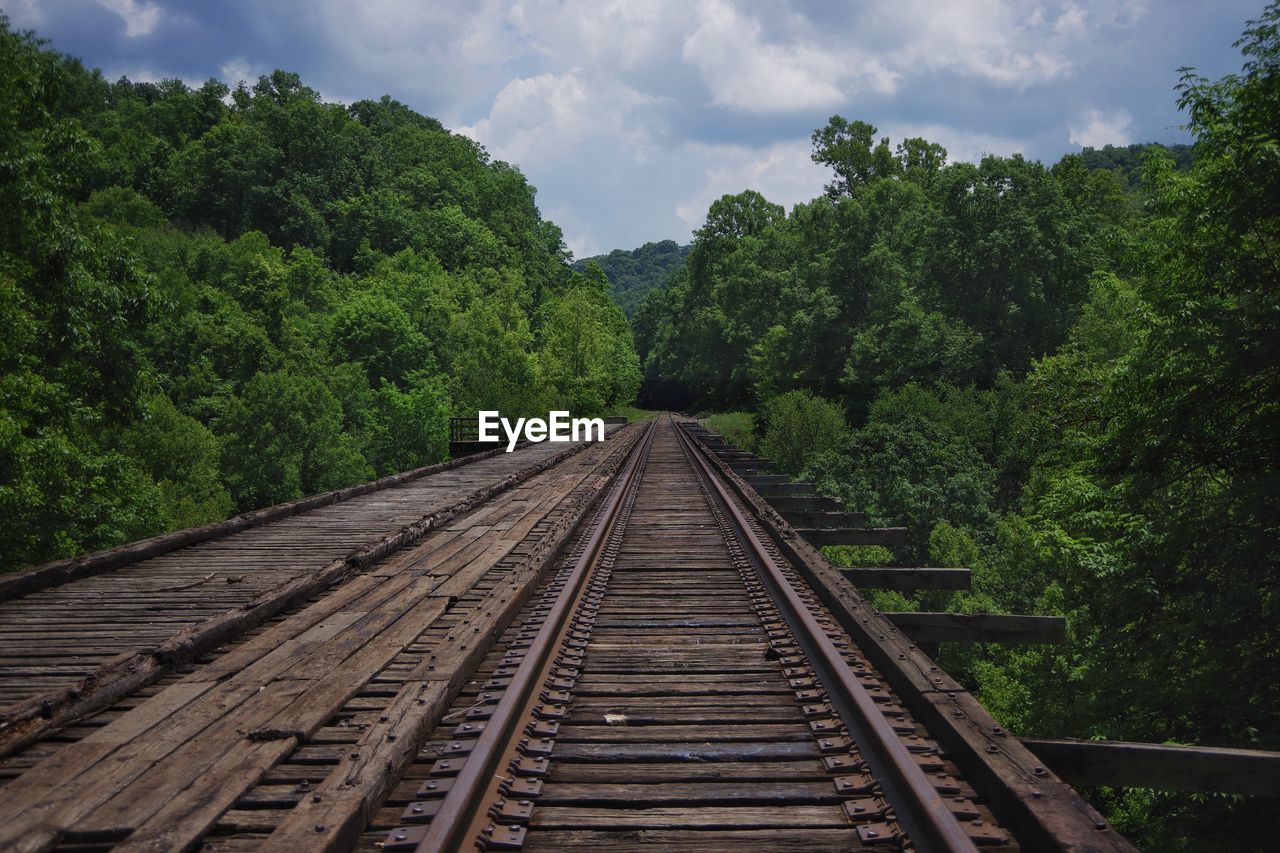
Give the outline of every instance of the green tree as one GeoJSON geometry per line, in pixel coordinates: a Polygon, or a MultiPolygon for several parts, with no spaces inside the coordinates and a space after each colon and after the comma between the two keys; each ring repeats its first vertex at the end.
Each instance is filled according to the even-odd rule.
{"type": "Polygon", "coordinates": [[[232,399],[217,426],[223,441],[222,466],[231,492],[241,510],[284,501],[368,479],[374,473],[359,451],[354,437],[344,432],[341,405],[323,383],[315,378],[279,371],[257,375],[247,383],[242,394],[232,399]]]}
{"type": "Polygon", "coordinates": [[[760,433],[759,449],[762,454],[776,462],[781,470],[793,474],[798,474],[810,458],[839,446],[848,434],[844,413],[838,406],[807,391],[797,389],[767,400],[762,406],[757,428],[760,433]]]}

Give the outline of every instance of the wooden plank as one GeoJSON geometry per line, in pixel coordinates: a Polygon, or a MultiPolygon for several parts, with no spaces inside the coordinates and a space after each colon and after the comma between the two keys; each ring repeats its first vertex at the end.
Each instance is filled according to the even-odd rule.
{"type": "Polygon", "coordinates": [[[385,713],[365,731],[354,749],[344,753],[342,761],[276,828],[267,843],[276,849],[322,851],[349,849],[419,748],[421,739],[446,710],[449,686],[443,681],[427,682],[407,682],[385,713]]]}
{"type": "Polygon", "coordinates": [[[550,804],[637,806],[713,804],[760,805],[798,803],[839,803],[843,798],[828,780],[801,782],[792,780],[757,782],[736,781],[732,782],[584,783],[549,783],[538,800],[538,808],[550,804]]]}
{"type": "Polygon", "coordinates": [[[504,451],[500,449],[489,453],[439,463],[391,475],[368,482],[330,491],[238,515],[226,520],[172,532],[73,558],[55,561],[0,577],[0,602],[5,601],[162,555],[193,544],[228,537],[247,529],[442,472],[494,456],[504,451]]]}
{"type": "Polygon", "coordinates": [[[791,482],[793,483],[773,484],[763,485],[755,489],[758,493],[766,497],[816,496],[816,486],[810,483],[791,482]]]}
{"type": "Polygon", "coordinates": [[[811,741],[782,743],[645,743],[615,744],[557,743],[555,755],[557,761],[568,762],[616,763],[623,762],[694,762],[743,761],[748,762],[771,761],[793,761],[806,758],[817,759],[819,754],[816,744],[811,741]]]}
{"type": "Polygon", "coordinates": [[[524,848],[528,851],[563,851],[567,850],[606,851],[610,853],[646,853],[659,850],[665,853],[705,853],[709,850],[731,850],[737,853],[773,853],[792,850],[801,851],[827,850],[834,851],[881,850],[885,848],[864,846],[855,828],[807,828],[796,830],[774,828],[758,830],[722,829],[714,831],[669,829],[613,830],[542,830],[530,836],[524,848]]]}
{"type": "MultiPolygon", "coordinates": [[[[579,443],[523,467],[501,479],[473,490],[460,500],[420,517],[417,521],[373,541],[318,569],[290,578],[253,598],[162,641],[155,647],[122,654],[79,682],[35,697],[0,713],[0,757],[10,754],[58,727],[105,707],[123,695],[161,677],[173,667],[187,664],[194,655],[205,652],[267,621],[271,617],[328,588],[358,568],[379,560],[482,502],[523,483],[593,444],[579,443]]],[[[135,630],[130,634],[136,646],[138,639],[135,630]]]]}
{"type": "Polygon", "coordinates": [[[1271,797],[1280,796],[1280,752],[1224,748],[1113,741],[1023,738],[1022,743],[1064,780],[1074,785],[1144,788],[1169,791],[1187,791],[1238,794],[1271,797]]]}
{"type": "Polygon", "coordinates": [[[203,785],[195,790],[187,789],[163,802],[162,807],[133,831],[128,838],[114,849],[120,853],[162,853],[166,851],[191,849],[237,801],[243,792],[294,748],[296,742],[292,739],[253,743],[247,749],[226,751],[206,771],[217,778],[243,780],[243,785],[203,785]]]}
{"type": "Polygon", "coordinates": [[[906,544],[908,540],[908,528],[901,527],[886,528],[796,528],[796,532],[817,547],[840,545],[861,545],[898,546],[906,544]]]}
{"type": "Polygon", "coordinates": [[[766,496],[762,495],[773,508],[780,512],[793,511],[819,512],[838,511],[843,507],[840,501],[832,497],[802,496],[788,496],[782,495],[766,496]]]}
{"type": "Polygon", "coordinates": [[[843,567],[839,567],[842,574],[858,587],[872,589],[914,590],[918,589],[945,590],[969,589],[971,585],[971,573],[969,569],[957,568],[843,567]]]}
{"type": "Polygon", "coordinates": [[[558,763],[553,768],[549,781],[571,783],[609,783],[620,784],[654,782],[675,783],[705,781],[765,782],[773,780],[809,781],[818,780],[830,782],[830,773],[819,761],[808,760],[778,760],[758,762],[743,760],[670,763],[661,762],[600,764],[558,763]]]}
{"type": "Polygon", "coordinates": [[[1009,615],[999,614],[970,614],[935,612],[886,612],[886,616],[901,630],[918,642],[995,642],[1008,644],[1021,643],[1060,643],[1066,640],[1066,622],[1064,617],[1056,616],[1009,615]]]}
{"type": "Polygon", "coordinates": [[[688,807],[672,806],[630,809],[553,806],[539,806],[534,810],[530,825],[531,830],[604,828],[615,831],[647,829],[672,829],[681,827],[709,829],[794,828],[844,828],[850,825],[842,807],[834,805],[790,806],[730,806],[688,807]]]}
{"type": "Polygon", "coordinates": [[[861,528],[866,526],[867,514],[860,512],[846,512],[781,510],[781,515],[794,528],[826,529],[833,528],[861,528]]]}
{"type": "Polygon", "coordinates": [[[776,467],[776,463],[771,460],[760,457],[753,459],[729,460],[730,466],[736,471],[741,473],[756,472],[763,474],[768,474],[773,472],[776,467]]]}

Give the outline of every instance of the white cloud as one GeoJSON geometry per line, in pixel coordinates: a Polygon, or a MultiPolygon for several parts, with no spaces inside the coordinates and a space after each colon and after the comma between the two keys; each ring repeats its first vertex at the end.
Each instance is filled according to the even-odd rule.
{"type": "Polygon", "coordinates": [[[5,4],[3,11],[9,17],[11,29],[18,30],[32,29],[42,26],[45,21],[45,15],[36,0],[13,0],[5,4]]]}
{"type": "Polygon", "coordinates": [[[1073,64],[1055,41],[1041,5],[1013,0],[954,0],[943,5],[923,0],[881,0],[869,16],[889,52],[891,65],[896,68],[956,72],[1016,89],[1060,78],[1071,73],[1073,64]]]}
{"type": "Polygon", "coordinates": [[[695,193],[677,202],[673,211],[690,231],[702,226],[711,203],[725,194],[735,194],[747,189],[757,190],[771,202],[783,205],[787,209],[800,202],[806,202],[821,194],[824,183],[830,178],[827,170],[814,164],[810,158],[810,143],[808,139],[785,141],[760,149],[736,145],[714,145],[692,144],[686,146],[683,155],[703,164],[703,181],[695,193]]]}
{"type": "Polygon", "coordinates": [[[223,64],[220,69],[220,79],[234,90],[240,82],[250,86],[261,76],[261,72],[255,70],[253,66],[243,57],[236,57],[223,64]]]}
{"type": "Polygon", "coordinates": [[[332,102],[387,94],[475,138],[496,157],[517,165],[537,188],[543,213],[563,227],[569,247],[581,255],[668,237],[686,241],[717,196],[753,187],[775,202],[791,205],[818,195],[830,175],[809,160],[808,133],[834,112],[873,122],[895,143],[911,135],[945,144],[952,161],[1019,152],[1053,159],[1068,146],[1157,138],[1177,119],[1169,94],[1179,63],[1202,65],[1226,55],[1229,36],[1210,54],[1184,52],[1209,20],[1252,14],[1248,0],[1227,0],[1228,10],[1131,0],[861,0],[857,3],[821,3],[810,0],[459,0],[279,0],[273,3],[183,4],[176,0],[0,0],[17,28],[36,27],[57,46],[141,81],[176,76],[251,82],[272,67],[289,67],[332,102]],[[222,42],[177,59],[139,53],[139,44],[180,20],[222,42]],[[58,24],[84,12],[85,3],[111,12],[131,39],[100,39],[87,49],[83,27],[58,24]],[[1080,91],[1107,93],[1104,106],[1080,98],[1080,91]],[[244,27],[244,37],[225,37],[229,20],[244,27]]]}
{"type": "Polygon", "coordinates": [[[1130,144],[1132,140],[1132,117],[1127,110],[1120,109],[1106,114],[1097,109],[1092,108],[1083,112],[1068,128],[1068,139],[1075,146],[1100,148],[1108,144],[1121,146],[1130,144]]]}
{"type": "Polygon", "coordinates": [[[633,162],[643,162],[653,155],[662,120],[651,108],[661,103],[661,99],[638,92],[612,79],[593,79],[576,67],[564,73],[550,73],[511,81],[499,92],[488,116],[471,126],[458,127],[459,131],[476,139],[499,158],[534,168],[549,162],[575,159],[585,145],[603,145],[633,162]]]}
{"type": "Polygon", "coordinates": [[[299,11],[325,35],[327,89],[347,101],[367,97],[380,90],[408,103],[430,104],[428,111],[448,123],[459,123],[465,111],[479,100],[491,99],[512,77],[508,65],[530,54],[530,46],[507,24],[508,6],[499,0],[440,0],[428,3],[399,0],[364,0],[356,5],[344,0],[318,0],[299,11]],[[342,75],[333,73],[333,69],[345,69],[342,75]],[[346,69],[358,70],[355,74],[344,73],[346,69]]]}
{"type": "Polygon", "coordinates": [[[741,15],[728,0],[708,0],[698,6],[697,25],[683,40],[683,60],[699,68],[716,104],[749,112],[772,112],[835,107],[849,99],[842,86],[850,84],[884,94],[893,93],[899,76],[871,57],[863,56],[848,46],[842,51],[826,49],[811,41],[791,41],[783,45],[766,41],[760,21],[741,15]]]}
{"type": "Polygon", "coordinates": [[[633,71],[643,69],[670,58],[678,48],[680,39],[691,21],[691,5],[680,0],[649,0],[639,3],[620,0],[586,3],[563,0],[529,0],[513,5],[507,20],[549,63],[556,64],[571,55],[575,63],[587,62],[616,70],[633,71]]]}
{"type": "Polygon", "coordinates": [[[1084,7],[1069,2],[1061,14],[1056,19],[1053,26],[1053,33],[1058,36],[1072,36],[1084,34],[1086,30],[1087,13],[1084,7]]]}
{"type": "Polygon", "coordinates": [[[159,5],[143,0],[97,0],[101,5],[120,16],[124,20],[126,27],[126,36],[131,38],[149,35],[159,23],[163,15],[159,5]]]}
{"type": "Polygon", "coordinates": [[[979,131],[974,131],[933,123],[920,124],[916,123],[895,124],[880,129],[879,136],[888,136],[895,146],[904,139],[918,137],[940,144],[947,150],[947,163],[966,162],[977,163],[986,155],[1008,156],[1018,153],[1025,153],[1027,140],[979,131]]]}

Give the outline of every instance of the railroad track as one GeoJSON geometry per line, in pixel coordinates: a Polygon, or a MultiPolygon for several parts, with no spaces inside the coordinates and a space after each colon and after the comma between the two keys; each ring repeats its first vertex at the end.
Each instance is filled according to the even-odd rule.
{"type": "MultiPolygon", "coordinates": [[[[746,850],[895,848],[924,850],[1021,849],[1013,834],[809,588],[687,437],[664,421],[630,461],[604,505],[523,617],[506,632],[473,681],[444,717],[438,740],[428,743],[359,843],[370,850],[571,849],[633,849],[746,850]]],[[[1063,830],[1060,846],[1102,850],[1128,847],[1093,816],[1091,823],[1063,830]]]]}
{"type": "Polygon", "coordinates": [[[873,610],[738,479],[668,418],[649,427],[633,427],[451,517],[436,529],[191,662],[191,673],[169,672],[14,755],[6,767],[14,779],[0,799],[0,849],[243,850],[697,849],[1130,850],[1073,791],[1040,766],[953,682],[873,610]]]}

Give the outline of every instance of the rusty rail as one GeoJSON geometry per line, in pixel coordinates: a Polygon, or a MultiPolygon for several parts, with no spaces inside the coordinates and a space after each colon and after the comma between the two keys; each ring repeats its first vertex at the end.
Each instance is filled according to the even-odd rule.
{"type": "Polygon", "coordinates": [[[562,591],[512,676],[511,681],[445,798],[418,848],[422,851],[461,850],[481,838],[496,846],[519,846],[525,829],[494,821],[489,812],[490,806],[504,807],[510,797],[517,800],[517,810],[529,806],[529,800],[519,801],[523,789],[519,780],[504,775],[512,761],[516,761],[522,722],[534,715],[544,683],[553,677],[558,664],[554,653],[562,648],[574,626],[572,619],[589,592],[586,582],[605,545],[618,526],[620,512],[627,497],[633,493],[654,432],[651,424],[629,459],[601,510],[602,520],[594,526],[562,591]]]}
{"type": "Polygon", "coordinates": [[[866,690],[850,670],[841,655],[756,534],[752,530],[749,521],[684,431],[677,430],[686,452],[737,528],[740,540],[749,547],[752,558],[771,587],[774,598],[828,690],[829,695],[886,792],[886,796],[897,812],[897,818],[920,850],[972,851],[977,849],[927,776],[923,773],[866,690]]]}

